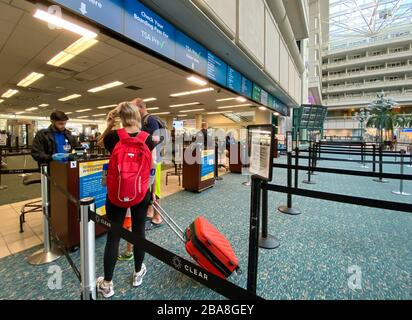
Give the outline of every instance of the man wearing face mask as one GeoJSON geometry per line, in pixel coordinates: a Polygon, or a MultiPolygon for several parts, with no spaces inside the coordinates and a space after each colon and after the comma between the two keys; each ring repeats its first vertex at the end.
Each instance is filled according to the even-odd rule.
{"type": "Polygon", "coordinates": [[[34,139],[31,152],[33,159],[37,161],[39,165],[44,164],[48,164],[52,159],[52,155],[56,153],[69,153],[68,147],[72,149],[77,146],[76,140],[66,128],[66,124],[69,119],[65,113],[61,111],[55,111],[50,115],[51,124],[49,128],[38,131],[34,139]]]}

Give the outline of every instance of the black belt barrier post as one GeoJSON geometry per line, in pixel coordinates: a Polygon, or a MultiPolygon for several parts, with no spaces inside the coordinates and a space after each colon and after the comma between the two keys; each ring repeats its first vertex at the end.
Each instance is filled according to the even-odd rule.
{"type": "Polygon", "coordinates": [[[34,265],[40,265],[47,264],[53,262],[61,257],[63,253],[62,254],[61,250],[52,246],[52,242],[50,234],[49,217],[50,217],[49,210],[50,202],[49,204],[48,178],[47,180],[48,169],[48,165],[41,165],[41,193],[42,197],[43,217],[43,226],[44,248],[32,254],[27,260],[29,264],[34,265]]]}
{"type": "MultiPolygon", "coordinates": [[[[296,209],[297,208],[292,208],[292,197],[291,193],[287,193],[287,206],[283,205],[278,208],[279,211],[286,214],[293,215],[299,215],[301,214],[300,210],[296,209]]],[[[288,157],[287,162],[288,166],[287,173],[287,184],[288,188],[292,188],[292,154],[290,151],[287,156],[288,157]]]]}
{"type": "Polygon", "coordinates": [[[316,184],[315,182],[311,180],[311,172],[313,164],[313,160],[311,154],[312,156],[312,147],[309,147],[308,165],[309,169],[307,173],[309,179],[302,181],[302,183],[309,184],[316,184]]]}
{"type": "MultiPolygon", "coordinates": [[[[381,143],[379,146],[379,174],[382,175],[383,173],[383,147],[381,143]]],[[[388,181],[383,179],[381,175],[378,179],[374,179],[375,182],[384,183],[388,183],[388,181]]]]}
{"type": "MultiPolygon", "coordinates": [[[[408,196],[412,195],[403,191],[404,187],[404,181],[401,177],[400,182],[400,190],[398,191],[392,191],[393,194],[405,196],[408,196]]],[[[403,175],[404,175],[404,160],[405,154],[406,156],[405,150],[401,150],[400,153],[401,162],[400,165],[400,174],[403,175]]]]}
{"type": "Polygon", "coordinates": [[[80,200],[80,261],[81,265],[80,269],[81,275],[81,300],[96,300],[97,296],[96,286],[95,257],[95,223],[90,218],[89,211],[94,211],[95,207],[95,198],[88,197],[80,200]]]}
{"type": "Polygon", "coordinates": [[[410,159],[410,164],[406,167],[412,168],[412,144],[409,149],[410,159]]]}
{"type": "Polygon", "coordinates": [[[318,143],[314,142],[312,152],[312,168],[311,175],[314,176],[318,175],[319,174],[312,170],[317,167],[317,144],[318,143]]]}
{"type": "Polygon", "coordinates": [[[373,171],[375,174],[376,170],[376,146],[377,145],[373,144],[373,162],[372,160],[373,164],[373,171]]]}
{"type": "MultiPolygon", "coordinates": [[[[2,176],[0,172],[0,190],[4,190],[8,188],[8,186],[6,185],[2,185],[2,176]]],[[[3,160],[2,159],[3,148],[1,147],[0,147],[0,171],[1,169],[3,161],[2,163],[3,160]]]]}
{"type": "Polygon", "coordinates": [[[268,190],[264,187],[268,184],[266,182],[262,182],[262,231],[259,240],[259,247],[265,249],[274,249],[278,248],[280,244],[276,237],[272,236],[273,235],[268,234],[268,190]]]}
{"type": "Polygon", "coordinates": [[[298,188],[298,184],[299,180],[298,181],[299,173],[298,167],[299,165],[299,150],[297,147],[295,150],[295,171],[294,180],[295,178],[294,187],[297,188],[298,188]]]}
{"type": "Polygon", "coordinates": [[[252,176],[251,189],[251,196],[250,219],[249,241],[248,262],[248,267],[247,290],[255,294],[256,294],[257,285],[258,263],[258,256],[259,248],[258,250],[259,234],[259,220],[260,210],[261,188],[261,180],[254,176],[252,176]]]}
{"type": "Polygon", "coordinates": [[[215,168],[214,172],[215,180],[219,181],[224,179],[221,177],[219,177],[219,170],[218,172],[219,166],[219,147],[218,143],[215,143],[215,168]]]}
{"type": "Polygon", "coordinates": [[[365,154],[366,150],[365,150],[366,148],[365,143],[362,143],[361,148],[361,164],[362,164],[361,168],[367,169],[369,168],[365,163],[365,154]]]}

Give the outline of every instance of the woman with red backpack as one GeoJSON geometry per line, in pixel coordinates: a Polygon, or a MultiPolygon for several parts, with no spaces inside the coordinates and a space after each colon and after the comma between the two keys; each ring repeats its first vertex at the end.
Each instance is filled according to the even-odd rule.
{"type": "MultiPolygon", "coordinates": [[[[106,208],[107,218],[111,221],[122,225],[125,219],[127,209],[130,209],[132,221],[132,231],[141,237],[145,238],[145,223],[147,210],[150,203],[155,200],[155,182],[151,187],[150,174],[153,164],[151,151],[155,148],[156,144],[153,140],[151,135],[141,131],[141,118],[137,107],[129,102],[122,102],[107,115],[107,128],[100,138],[106,148],[111,154],[107,175],[107,191],[106,208]],[[117,116],[121,120],[123,129],[113,130],[117,116]]],[[[97,279],[97,290],[106,298],[113,296],[114,292],[112,278],[118,256],[120,237],[108,231],[104,255],[104,276],[97,279]]],[[[140,286],[147,270],[145,264],[143,263],[145,252],[134,246],[134,271],[132,281],[134,287],[140,286]]]]}

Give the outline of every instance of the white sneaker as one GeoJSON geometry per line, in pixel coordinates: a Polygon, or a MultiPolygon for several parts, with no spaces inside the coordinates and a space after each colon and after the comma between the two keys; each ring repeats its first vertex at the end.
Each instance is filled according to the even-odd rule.
{"type": "Polygon", "coordinates": [[[140,272],[136,273],[138,272],[134,271],[133,278],[133,286],[136,287],[140,286],[142,283],[143,278],[147,271],[145,264],[143,263],[141,267],[141,268],[140,272]]]}
{"type": "Polygon", "coordinates": [[[104,277],[99,277],[96,281],[96,285],[98,292],[102,294],[104,298],[109,298],[113,296],[114,295],[113,282],[107,283],[108,282],[104,281],[104,277]]]}

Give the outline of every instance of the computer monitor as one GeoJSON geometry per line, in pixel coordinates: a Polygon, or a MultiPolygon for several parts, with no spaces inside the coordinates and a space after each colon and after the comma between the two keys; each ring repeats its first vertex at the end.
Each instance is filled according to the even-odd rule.
{"type": "Polygon", "coordinates": [[[182,121],[173,121],[173,128],[176,130],[183,130],[184,126],[184,122],[182,121]]]}

